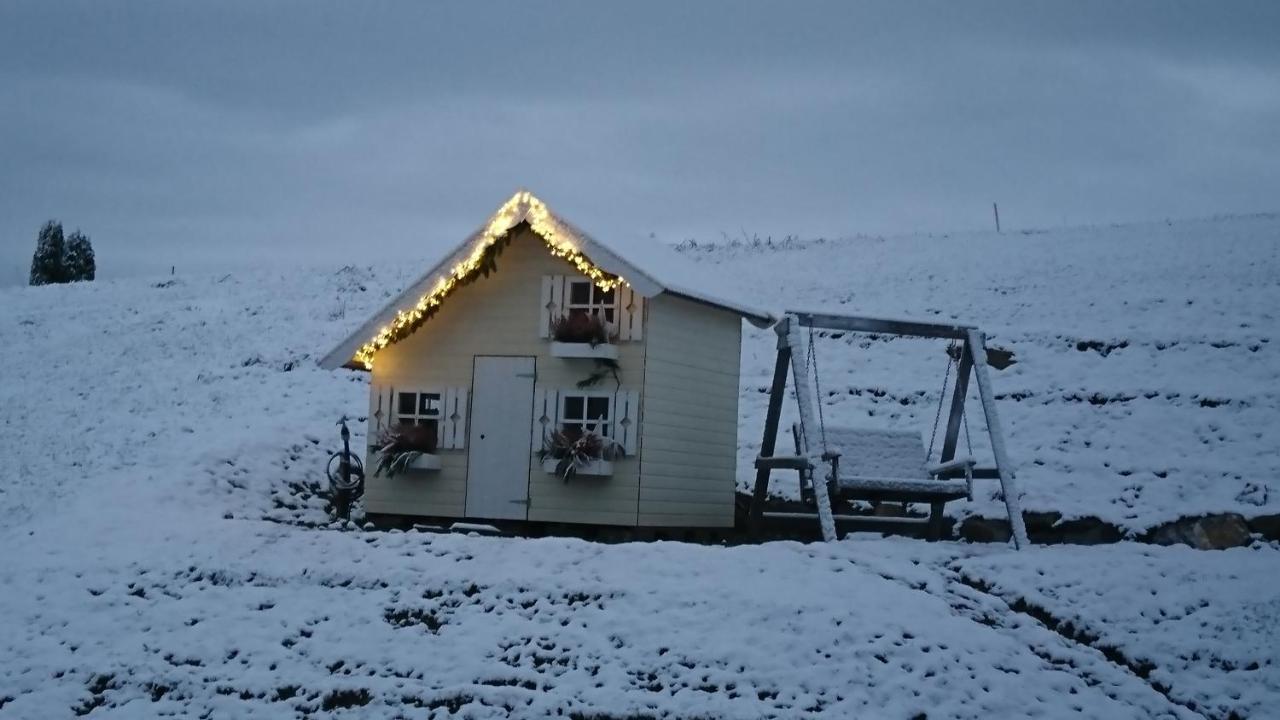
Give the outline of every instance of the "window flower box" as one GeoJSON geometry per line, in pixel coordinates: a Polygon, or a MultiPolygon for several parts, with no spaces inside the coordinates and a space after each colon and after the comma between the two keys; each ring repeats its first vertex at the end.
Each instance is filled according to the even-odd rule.
{"type": "MultiPolygon", "coordinates": [[[[608,477],[613,475],[613,461],[624,456],[621,446],[610,438],[597,431],[596,427],[583,418],[582,422],[566,422],[562,427],[544,438],[544,448],[538,452],[538,459],[544,471],[568,482],[576,476],[608,477]]],[[[576,405],[581,405],[579,412],[592,412],[587,406],[592,400],[608,400],[604,398],[591,398],[587,396],[578,396],[576,405]]],[[[595,414],[600,421],[607,421],[607,409],[601,415],[601,408],[595,407],[595,414]]],[[[566,406],[569,411],[575,403],[570,402],[566,406]]]]}
{"type": "Polygon", "coordinates": [[[610,343],[598,343],[594,345],[586,342],[568,342],[552,341],[550,351],[552,356],[564,358],[579,358],[616,360],[618,356],[618,346],[610,343]]]}
{"type": "MultiPolygon", "coordinates": [[[[580,476],[611,477],[614,473],[613,461],[599,459],[593,459],[583,463],[576,464],[575,474],[580,476]]],[[[544,471],[552,475],[558,475],[557,470],[559,460],[549,457],[542,460],[541,464],[544,471]]]]}
{"type": "Polygon", "coordinates": [[[569,314],[553,319],[550,326],[551,354],[556,357],[575,358],[585,358],[603,360],[616,360],[618,356],[617,346],[613,342],[618,336],[610,318],[601,311],[592,312],[590,308],[571,308],[569,314]]]}
{"type": "Polygon", "coordinates": [[[422,453],[407,465],[407,469],[418,470],[439,470],[442,466],[440,455],[426,453],[422,453]]]}
{"type": "MultiPolygon", "coordinates": [[[[441,456],[429,453],[421,453],[408,462],[396,463],[395,471],[389,474],[397,474],[401,472],[410,470],[415,471],[436,471],[442,468],[441,456]]],[[[378,453],[381,462],[382,457],[382,453],[378,453]]],[[[379,462],[379,467],[384,464],[379,462]]]]}

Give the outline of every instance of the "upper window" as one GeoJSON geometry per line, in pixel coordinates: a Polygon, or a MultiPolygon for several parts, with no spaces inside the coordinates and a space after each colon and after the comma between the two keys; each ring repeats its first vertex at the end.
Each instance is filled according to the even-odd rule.
{"type": "Polygon", "coordinates": [[[397,392],[396,423],[403,425],[411,425],[426,426],[436,430],[442,417],[442,400],[440,392],[397,392]]]}
{"type": "Polygon", "coordinates": [[[612,397],[608,395],[585,393],[583,394],[566,394],[561,396],[561,430],[565,432],[578,433],[588,430],[605,437],[610,435],[609,429],[611,413],[612,397]]]}
{"type": "Polygon", "coordinates": [[[589,279],[571,279],[567,281],[568,289],[568,302],[566,306],[568,316],[592,315],[600,318],[607,323],[616,323],[616,289],[602,290],[589,279]]]}

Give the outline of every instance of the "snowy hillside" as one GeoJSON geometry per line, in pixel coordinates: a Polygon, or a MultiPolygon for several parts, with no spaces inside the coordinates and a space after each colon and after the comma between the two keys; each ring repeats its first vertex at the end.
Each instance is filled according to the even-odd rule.
{"type": "MultiPolygon", "coordinates": [[[[1027,510],[1102,518],[1136,532],[1185,515],[1232,511],[1251,516],[1280,512],[1280,462],[1273,431],[1280,421],[1280,216],[1256,216],[1180,223],[1076,229],[1026,234],[862,238],[833,242],[685,247],[685,255],[768,306],[972,322],[987,330],[991,344],[1014,350],[1017,364],[992,376],[1027,510]]],[[[49,511],[55,498],[112,475],[129,484],[172,476],[179,467],[204,480],[202,491],[247,493],[268,508],[282,478],[302,483],[335,440],[334,419],[363,409],[363,376],[315,370],[315,359],[417,275],[418,269],[311,269],[2,291],[3,431],[18,469],[0,487],[5,503],[20,515],[49,511]]],[[[928,439],[947,362],[944,342],[848,336],[816,340],[818,369],[828,423],[914,428],[928,439]]],[[[746,486],[761,433],[774,345],[773,332],[748,328],[742,381],[740,482],[746,486]]],[[[981,502],[951,511],[1001,515],[989,483],[981,502]]],[[[976,452],[983,455],[981,415],[971,389],[971,420],[976,452]]],[[[235,497],[230,511],[245,513],[244,498],[235,497]]]]}
{"type": "MultiPolygon", "coordinates": [[[[1011,454],[1019,470],[1025,510],[1061,512],[1065,517],[1095,516],[1134,531],[1187,515],[1232,511],[1248,516],[1280,512],[1280,463],[1274,430],[1280,426],[1280,217],[1271,215],[1193,222],[1075,229],[1047,232],[864,239],[776,248],[724,247],[692,250],[717,272],[759,292],[761,302],[800,309],[831,308],[859,314],[971,322],[986,330],[990,344],[1014,350],[1017,364],[992,376],[1011,454]]],[[[943,341],[847,337],[815,341],[828,423],[913,428],[927,436],[935,418],[946,360],[943,341]]],[[[746,353],[740,469],[757,449],[772,360],[772,332],[755,332],[746,353]]],[[[993,482],[979,512],[998,515],[993,482]]],[[[982,415],[971,388],[971,420],[979,430],[982,415]]]]}
{"type": "MultiPolygon", "coordinates": [[[[1004,547],[856,539],[827,547],[789,543],[723,548],[666,543],[618,545],[358,531],[329,525],[317,492],[339,415],[365,408],[365,377],[318,370],[314,361],[421,271],[414,269],[309,268],[0,290],[0,501],[6,511],[0,530],[0,718],[189,716],[292,717],[308,713],[353,717],[563,715],[578,717],[988,717],[1035,713],[1047,717],[1260,717],[1280,699],[1280,661],[1266,642],[1280,622],[1280,587],[1271,579],[1280,551],[1263,543],[1218,554],[1132,545],[1039,550],[1012,557],[1004,547]]],[[[1028,509],[1104,518],[1135,532],[1180,516],[1227,511],[1253,516],[1280,512],[1275,430],[1280,426],[1280,216],[1023,234],[877,238],[766,247],[739,244],[685,248],[704,268],[757,293],[759,304],[974,322],[1016,355],[1017,365],[992,375],[1028,509]]],[[[843,337],[817,341],[827,421],[930,429],[946,362],[942,343],[843,337]]],[[[744,351],[741,442],[744,469],[758,444],[773,344],[771,332],[751,330],[744,351]]],[[[954,511],[999,515],[1003,509],[988,494],[954,511]]]]}

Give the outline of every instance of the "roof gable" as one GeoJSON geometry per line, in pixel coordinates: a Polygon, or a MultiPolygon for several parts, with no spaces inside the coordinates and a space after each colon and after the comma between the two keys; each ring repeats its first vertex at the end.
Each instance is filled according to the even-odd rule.
{"type": "Polygon", "coordinates": [[[687,262],[672,250],[650,240],[630,243],[626,247],[603,244],[552,213],[542,201],[523,189],[506,201],[481,228],[464,240],[457,248],[392,300],[320,361],[321,368],[347,367],[371,370],[375,352],[409,335],[434,314],[446,297],[458,288],[489,272],[493,258],[510,239],[510,231],[524,222],[545,242],[551,255],[564,259],[605,289],[625,283],[646,299],[667,292],[731,311],[760,326],[768,326],[777,319],[771,312],[742,303],[720,290],[711,290],[709,279],[698,277],[687,262]]]}

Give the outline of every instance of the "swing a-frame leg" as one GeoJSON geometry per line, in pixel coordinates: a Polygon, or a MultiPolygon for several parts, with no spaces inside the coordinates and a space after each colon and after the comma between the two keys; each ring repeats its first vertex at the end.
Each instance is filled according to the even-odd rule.
{"type": "Polygon", "coordinates": [[[752,533],[759,535],[762,527],[770,477],[773,469],[795,469],[800,473],[800,487],[810,486],[817,506],[819,523],[825,541],[835,541],[837,537],[827,478],[815,478],[814,471],[823,461],[811,447],[803,429],[817,427],[814,412],[814,401],[808,386],[807,371],[794,349],[801,346],[799,327],[787,316],[774,327],[778,337],[778,349],[760,453],[756,461],[757,472],[750,510],[750,524],[752,533]],[[793,456],[775,456],[777,435],[788,370],[795,378],[795,385],[801,420],[797,455],[793,456]]]}
{"type": "Polygon", "coordinates": [[[767,501],[770,475],[774,465],[771,461],[775,453],[777,436],[792,350],[787,340],[785,328],[789,321],[784,317],[775,329],[778,334],[777,356],[771,386],[759,459],[756,463],[757,471],[750,509],[749,528],[752,534],[759,537],[762,531],[764,505],[767,501]]]}
{"type": "Polygon", "coordinates": [[[949,411],[940,459],[940,462],[945,463],[955,459],[959,435],[964,417],[965,403],[968,391],[970,375],[974,367],[973,356],[970,350],[970,342],[965,340],[962,347],[955,386],[949,411]]]}
{"type": "Polygon", "coordinates": [[[807,366],[793,350],[802,345],[799,323],[787,322],[786,339],[792,350],[790,360],[800,418],[800,427],[798,455],[808,460],[808,467],[802,471],[810,474],[820,527],[824,540],[830,542],[838,539],[832,508],[829,483],[826,477],[812,476],[813,469],[819,467],[827,458],[814,448],[808,433],[819,427],[815,404],[822,401],[810,392],[807,366]]]}
{"type": "Polygon", "coordinates": [[[983,334],[976,329],[969,329],[966,344],[967,354],[973,367],[987,424],[992,452],[994,456],[996,473],[999,479],[1015,545],[1019,550],[1029,545],[1014,472],[1007,457],[1003,435],[996,410],[995,402],[986,365],[986,352],[983,334]]]}

